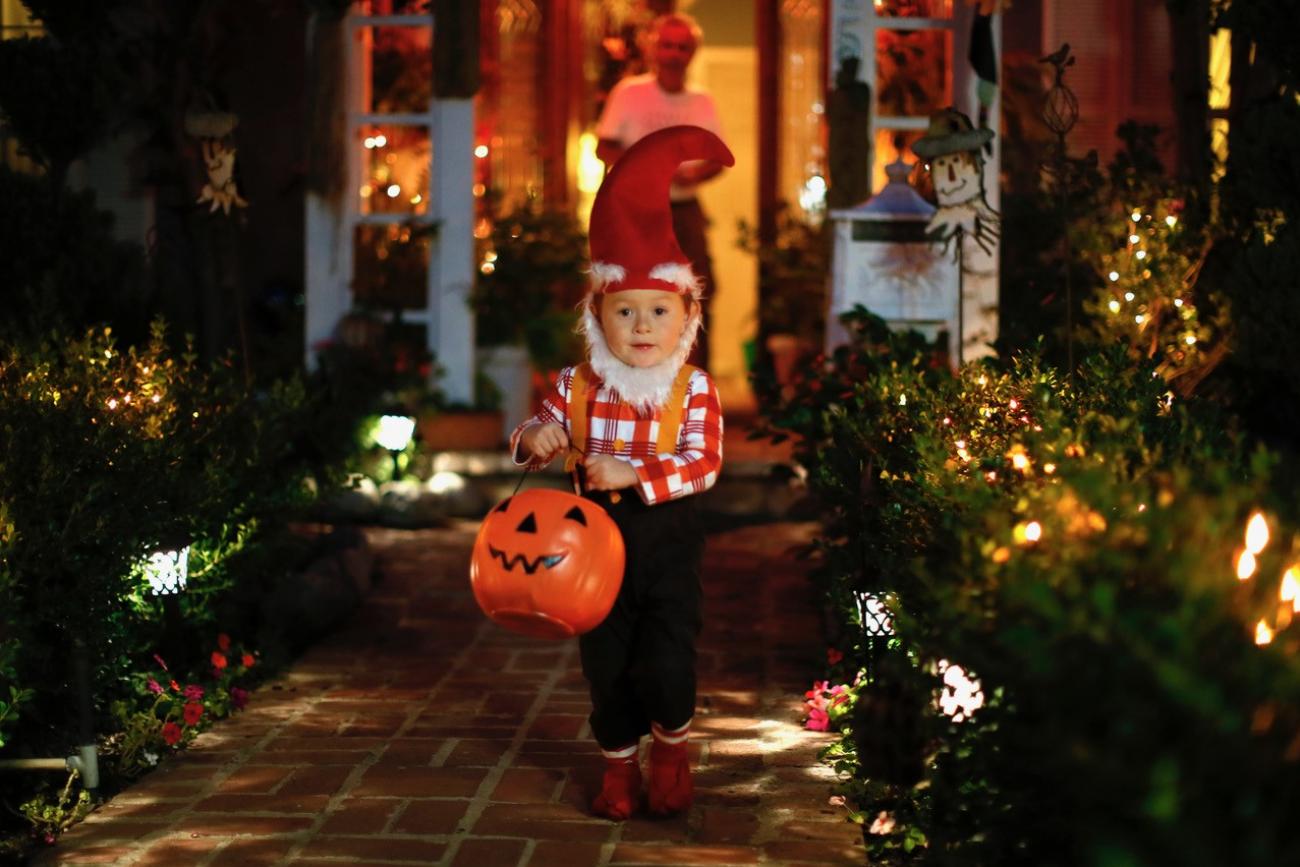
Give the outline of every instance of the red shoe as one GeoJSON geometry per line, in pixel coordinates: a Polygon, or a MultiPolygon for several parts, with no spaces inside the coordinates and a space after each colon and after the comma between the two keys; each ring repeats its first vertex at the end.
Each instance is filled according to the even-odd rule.
{"type": "Polygon", "coordinates": [[[601,790],[592,803],[592,811],[597,815],[616,821],[628,820],[639,804],[642,780],[640,768],[635,755],[628,759],[607,759],[601,790]]]}
{"type": "Polygon", "coordinates": [[[693,789],[687,743],[668,744],[656,739],[651,745],[650,758],[649,808],[655,815],[666,816],[686,810],[691,806],[693,799],[693,789]]]}

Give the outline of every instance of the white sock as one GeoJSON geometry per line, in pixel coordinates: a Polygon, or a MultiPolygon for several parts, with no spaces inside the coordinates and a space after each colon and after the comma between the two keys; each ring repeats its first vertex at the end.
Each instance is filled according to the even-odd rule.
{"type": "Polygon", "coordinates": [[[689,736],[690,720],[679,728],[670,730],[664,728],[657,723],[652,723],[652,733],[655,740],[670,745],[676,745],[681,744],[687,741],[689,736]]]}
{"type": "Polygon", "coordinates": [[[607,761],[625,761],[634,760],[637,754],[639,745],[636,742],[628,746],[614,750],[609,750],[601,749],[601,753],[607,761]]]}

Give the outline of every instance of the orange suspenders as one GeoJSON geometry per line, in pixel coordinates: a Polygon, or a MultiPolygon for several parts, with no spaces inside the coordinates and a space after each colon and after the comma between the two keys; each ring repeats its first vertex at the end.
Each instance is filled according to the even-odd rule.
{"type": "MultiPolygon", "coordinates": [[[[573,472],[579,459],[585,454],[588,436],[590,393],[594,376],[589,364],[585,362],[575,367],[566,411],[569,422],[571,447],[565,466],[566,472],[573,472]]],[[[675,378],[669,400],[661,410],[656,445],[657,454],[675,453],[680,432],[689,380],[697,368],[684,364],[675,378]]]]}

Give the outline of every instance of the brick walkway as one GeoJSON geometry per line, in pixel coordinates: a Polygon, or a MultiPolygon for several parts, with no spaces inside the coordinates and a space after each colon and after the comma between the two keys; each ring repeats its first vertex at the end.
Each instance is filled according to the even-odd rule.
{"type": "Polygon", "coordinates": [[[372,533],[383,576],[351,625],[305,654],[287,673],[254,693],[249,709],[200,736],[190,749],[105,805],[34,862],[39,865],[107,864],[138,867],[413,864],[482,867],[584,867],[588,865],[865,864],[859,832],[827,803],[829,774],[814,758],[827,737],[803,731],[798,724],[802,692],[820,668],[819,627],[800,568],[784,552],[811,531],[808,525],[764,525],[712,536],[707,557],[707,621],[702,645],[699,710],[692,733],[697,762],[697,805],[684,817],[616,824],[589,816],[585,807],[599,782],[600,766],[586,723],[587,701],[574,642],[546,643],[515,636],[485,622],[468,591],[467,566],[472,525],[448,529],[372,533]]]}

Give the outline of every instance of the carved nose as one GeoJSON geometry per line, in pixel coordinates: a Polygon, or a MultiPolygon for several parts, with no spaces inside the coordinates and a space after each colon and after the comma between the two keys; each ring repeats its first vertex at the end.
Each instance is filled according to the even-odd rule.
{"type": "Polygon", "coordinates": [[[955,170],[954,166],[950,165],[946,168],[948,168],[948,179],[951,183],[955,181],[955,170]]]}

